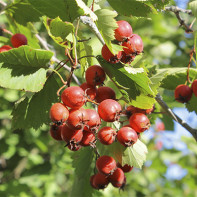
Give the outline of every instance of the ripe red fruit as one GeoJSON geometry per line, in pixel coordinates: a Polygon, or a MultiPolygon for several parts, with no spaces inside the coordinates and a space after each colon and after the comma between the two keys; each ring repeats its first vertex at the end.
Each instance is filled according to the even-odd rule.
{"type": "Polygon", "coordinates": [[[122,46],[126,47],[124,48],[123,49],[126,54],[135,54],[133,55],[137,54],[136,55],[142,52],[143,50],[143,42],[140,36],[136,34],[132,34],[132,35],[128,40],[128,41],[123,42],[122,46]]]}
{"type": "Polygon", "coordinates": [[[111,99],[107,99],[103,101],[98,105],[98,111],[99,115],[101,118],[102,119],[107,122],[113,122],[119,119],[119,115],[120,115],[122,109],[120,104],[116,101],[111,99]]]}
{"type": "Polygon", "coordinates": [[[89,122],[89,116],[86,110],[87,109],[81,108],[79,109],[70,109],[69,112],[69,116],[67,120],[67,124],[70,128],[78,130],[79,129],[83,129],[85,125],[86,127],[88,120],[89,122]]]}
{"type": "Polygon", "coordinates": [[[50,130],[50,134],[52,138],[58,141],[62,141],[61,132],[61,128],[62,130],[63,125],[59,125],[53,124],[52,126],[51,124],[50,130]]]}
{"type": "Polygon", "coordinates": [[[78,109],[83,106],[86,100],[85,97],[85,93],[83,89],[78,86],[70,86],[72,87],[68,87],[62,92],[61,97],[62,102],[67,106],[74,109],[78,109]]]}
{"type": "Polygon", "coordinates": [[[113,54],[112,53],[109,49],[106,44],[104,45],[103,45],[101,53],[103,58],[107,61],[113,64],[118,63],[120,60],[122,56],[122,51],[120,51],[116,54],[115,55],[113,54]]]}
{"type": "Polygon", "coordinates": [[[102,189],[106,188],[109,183],[109,181],[106,176],[100,173],[98,173],[90,177],[90,183],[93,188],[98,189],[102,189]]]}
{"type": "Polygon", "coordinates": [[[178,85],[175,90],[174,94],[176,101],[177,101],[181,103],[186,103],[191,99],[192,95],[192,90],[189,86],[182,84],[180,85],[178,85]]]}
{"type": "Polygon", "coordinates": [[[55,103],[55,105],[54,103],[50,109],[50,117],[53,122],[57,124],[61,124],[67,120],[69,116],[69,112],[67,108],[64,104],[60,103],[55,103]]]}
{"type": "Polygon", "coordinates": [[[197,79],[193,81],[191,88],[195,96],[197,97],[197,79]]]}
{"type": "Polygon", "coordinates": [[[115,130],[112,128],[107,126],[102,128],[98,131],[98,132],[97,136],[101,143],[105,145],[109,145],[111,144],[115,141],[116,135],[117,134],[115,130]]]}
{"type": "Polygon", "coordinates": [[[116,168],[116,162],[113,157],[112,157],[105,155],[100,157],[99,157],[96,162],[96,167],[99,172],[105,175],[109,175],[113,173],[116,168]]]}
{"type": "Polygon", "coordinates": [[[121,41],[123,41],[128,38],[131,37],[132,33],[133,33],[131,25],[126,21],[122,20],[118,21],[117,20],[118,27],[119,28],[115,29],[115,36],[116,40],[121,41]]]}
{"type": "Polygon", "coordinates": [[[133,168],[133,166],[131,166],[127,164],[126,163],[123,167],[118,161],[117,166],[117,167],[122,169],[124,173],[130,172],[133,168]]]}
{"type": "Polygon", "coordinates": [[[80,142],[82,140],[83,134],[82,130],[74,130],[67,126],[69,125],[65,124],[62,128],[61,132],[61,136],[63,140],[67,142],[69,144],[76,144],[80,142]]]}
{"type": "Polygon", "coordinates": [[[125,178],[125,176],[123,170],[121,168],[117,168],[113,173],[111,176],[110,174],[108,178],[109,180],[112,184],[113,186],[119,188],[123,187],[124,182],[125,178]]]}
{"type": "Polygon", "coordinates": [[[83,146],[90,146],[90,145],[94,146],[95,139],[95,135],[92,133],[84,130],[83,133],[83,137],[81,141],[80,140],[80,145],[83,146]]]}
{"type": "Polygon", "coordinates": [[[72,144],[69,144],[67,147],[72,151],[79,151],[77,150],[81,149],[82,146],[78,144],[74,144],[76,143],[72,144]]]}
{"type": "Polygon", "coordinates": [[[134,142],[135,144],[138,138],[138,136],[136,132],[136,131],[129,127],[123,127],[118,131],[117,135],[117,139],[123,146],[128,147],[134,144],[134,142]]]}
{"type": "Polygon", "coordinates": [[[120,61],[125,64],[129,64],[135,59],[136,55],[134,54],[135,55],[130,54],[126,54],[123,50],[122,55],[122,56],[120,60],[120,61]]]}
{"type": "Polygon", "coordinates": [[[0,49],[0,53],[3,52],[7,51],[11,49],[12,49],[12,47],[8,45],[3,45],[0,49]]]}
{"type": "Polygon", "coordinates": [[[102,67],[97,65],[92,65],[94,66],[91,66],[86,70],[85,75],[86,80],[87,84],[91,85],[92,86],[101,85],[104,81],[106,77],[106,75],[102,67]]]}
{"type": "Polygon", "coordinates": [[[27,45],[27,39],[25,35],[18,33],[16,34],[14,34],[11,38],[11,42],[14,47],[17,48],[23,45],[27,45]]]}
{"type": "Polygon", "coordinates": [[[130,125],[135,131],[140,133],[145,131],[145,130],[149,129],[150,125],[150,122],[148,118],[145,114],[141,113],[136,113],[132,115],[129,119],[129,123],[130,125]]]}
{"type": "Polygon", "coordinates": [[[99,103],[103,101],[104,100],[108,99],[112,99],[114,100],[116,99],[116,95],[114,90],[112,88],[104,86],[102,86],[98,88],[97,91],[96,100],[95,98],[96,102],[97,102],[99,103]]]}
{"type": "Polygon", "coordinates": [[[86,95],[87,95],[89,99],[94,100],[96,96],[97,92],[97,88],[93,86],[89,85],[85,82],[79,86],[84,90],[85,94],[86,95]]]}

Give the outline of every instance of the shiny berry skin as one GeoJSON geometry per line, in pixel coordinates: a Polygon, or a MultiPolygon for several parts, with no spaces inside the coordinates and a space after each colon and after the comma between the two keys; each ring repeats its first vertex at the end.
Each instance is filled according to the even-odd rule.
{"type": "Polygon", "coordinates": [[[74,109],[78,109],[83,106],[86,100],[85,97],[85,93],[83,89],[78,86],[70,86],[72,87],[68,87],[62,92],[61,97],[62,102],[67,106],[74,109]]]}
{"type": "Polygon", "coordinates": [[[97,94],[97,88],[93,86],[89,85],[85,82],[79,86],[84,90],[85,94],[86,95],[87,95],[89,99],[94,100],[97,94]]]}
{"type": "Polygon", "coordinates": [[[94,146],[95,139],[95,135],[92,133],[84,130],[83,133],[83,137],[81,141],[80,140],[80,145],[83,146],[94,146]]]}
{"type": "Polygon", "coordinates": [[[78,130],[78,129],[82,129],[86,126],[88,121],[89,121],[89,115],[87,113],[86,109],[82,108],[78,109],[70,109],[69,112],[69,116],[67,120],[67,124],[70,128],[78,130]]]}
{"type": "Polygon", "coordinates": [[[140,54],[143,50],[143,42],[140,36],[136,34],[132,34],[132,35],[128,40],[128,41],[123,42],[122,46],[126,47],[122,49],[124,50],[124,52],[129,55],[129,54],[133,54],[135,55],[140,54]]]}
{"type": "Polygon", "coordinates": [[[191,88],[195,96],[197,97],[197,79],[193,81],[192,84],[191,88]]]}
{"type": "Polygon", "coordinates": [[[114,64],[119,62],[122,56],[122,51],[120,51],[116,54],[115,55],[113,54],[112,53],[108,48],[106,44],[104,45],[103,46],[101,52],[103,58],[108,62],[114,64]]]}
{"type": "Polygon", "coordinates": [[[85,77],[87,84],[91,85],[92,86],[101,85],[104,81],[106,79],[106,75],[102,67],[97,65],[92,65],[94,66],[91,66],[87,69],[85,73],[85,77]]]}
{"type": "Polygon", "coordinates": [[[61,132],[61,130],[63,126],[65,123],[62,125],[57,125],[55,124],[51,125],[50,130],[50,134],[52,138],[58,141],[62,141],[61,132]]]}
{"type": "Polygon", "coordinates": [[[94,175],[90,178],[90,184],[91,184],[93,188],[98,189],[102,189],[106,188],[109,183],[109,181],[106,176],[100,173],[98,173],[94,175]]]}
{"type": "Polygon", "coordinates": [[[25,35],[18,33],[16,34],[14,34],[11,38],[11,42],[13,46],[13,47],[17,48],[23,45],[27,45],[27,39],[25,35]]]}
{"type": "Polygon", "coordinates": [[[127,164],[126,163],[123,167],[118,161],[117,166],[117,167],[122,169],[124,173],[126,173],[130,172],[133,168],[133,166],[131,166],[127,164]]]}
{"type": "Polygon", "coordinates": [[[123,170],[121,168],[117,168],[113,173],[111,176],[110,174],[108,178],[109,180],[112,184],[113,186],[117,188],[121,188],[122,187],[124,183],[125,177],[123,170]]]}
{"type": "Polygon", "coordinates": [[[99,115],[101,118],[102,119],[107,122],[113,122],[117,120],[119,120],[119,116],[121,112],[122,109],[120,104],[116,101],[111,99],[107,99],[103,101],[98,105],[98,111],[99,115]]]}
{"type": "Polygon", "coordinates": [[[98,132],[97,136],[100,142],[105,145],[109,145],[113,143],[115,141],[116,135],[117,134],[115,130],[113,128],[106,126],[104,127],[102,127],[98,132]]]}
{"type": "Polygon", "coordinates": [[[119,28],[115,29],[115,36],[116,40],[121,41],[123,41],[128,38],[131,37],[133,32],[132,29],[131,25],[126,21],[122,20],[118,21],[117,20],[118,27],[119,28]]]}
{"type": "Polygon", "coordinates": [[[55,105],[54,103],[50,109],[50,117],[52,121],[53,122],[57,124],[61,124],[67,120],[69,116],[69,112],[67,108],[64,104],[60,103],[55,103],[55,105]]]}
{"type": "Polygon", "coordinates": [[[189,86],[182,84],[180,85],[178,85],[175,90],[174,92],[175,100],[181,103],[186,103],[191,99],[192,95],[193,91],[192,93],[192,88],[189,87],[189,86]]]}
{"type": "Polygon", "coordinates": [[[106,86],[102,86],[98,88],[97,91],[96,100],[95,98],[96,102],[97,102],[99,103],[103,101],[104,100],[108,99],[112,99],[114,100],[116,99],[116,95],[114,90],[111,88],[106,86]]]}
{"type": "Polygon", "coordinates": [[[61,136],[63,140],[67,142],[69,144],[74,144],[78,143],[82,140],[83,134],[82,130],[74,130],[69,127],[65,124],[62,128],[61,132],[61,136]]]}
{"type": "Polygon", "coordinates": [[[116,137],[119,143],[126,147],[130,147],[132,145],[137,142],[138,138],[138,136],[135,130],[129,127],[123,127],[118,131],[117,136],[118,137],[116,137]]]}
{"type": "Polygon", "coordinates": [[[96,162],[96,167],[99,172],[105,175],[109,175],[113,173],[116,168],[116,162],[113,157],[112,157],[105,155],[100,157],[99,157],[96,162]]]}
{"type": "Polygon", "coordinates": [[[149,129],[150,125],[150,122],[148,118],[145,114],[141,113],[136,113],[132,115],[129,119],[129,123],[132,128],[137,132],[139,133],[143,132],[148,129],[149,129]]]}
{"type": "Polygon", "coordinates": [[[2,45],[4,46],[0,47],[0,54],[1,52],[10,51],[8,50],[12,49],[12,47],[8,45],[2,45]]]}

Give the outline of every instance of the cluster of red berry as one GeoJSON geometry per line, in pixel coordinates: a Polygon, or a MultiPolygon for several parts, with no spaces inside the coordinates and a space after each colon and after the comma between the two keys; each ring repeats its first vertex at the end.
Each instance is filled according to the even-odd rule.
{"type": "Polygon", "coordinates": [[[120,51],[116,54],[112,54],[110,50],[108,48],[106,44],[102,47],[102,49],[101,53],[104,59],[109,62],[115,64],[113,63],[117,63],[120,61],[123,63],[127,64],[132,62],[136,56],[143,52],[143,44],[142,40],[140,36],[136,34],[133,34],[133,31],[131,26],[127,21],[121,20],[122,21],[117,21],[118,27],[119,28],[115,29],[115,38],[119,45],[123,46],[123,51],[120,51]]]}
{"type": "MultiPolygon", "coordinates": [[[[11,40],[12,46],[15,48],[17,48],[23,45],[27,45],[27,39],[25,35],[18,33],[13,35],[12,34],[11,40]]],[[[0,53],[6,51],[10,50],[11,49],[13,48],[9,45],[2,45],[4,46],[0,47],[0,53]]]]}
{"type": "Polygon", "coordinates": [[[174,92],[175,100],[181,103],[187,103],[192,97],[193,92],[194,94],[197,98],[197,80],[194,80],[192,83],[191,87],[187,86],[189,85],[182,84],[178,85],[175,90],[174,92]]]}

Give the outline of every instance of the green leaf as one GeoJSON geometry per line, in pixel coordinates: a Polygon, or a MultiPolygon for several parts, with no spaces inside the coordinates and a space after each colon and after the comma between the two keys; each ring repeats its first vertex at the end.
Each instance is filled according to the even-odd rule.
{"type": "Polygon", "coordinates": [[[189,6],[192,11],[192,13],[196,18],[197,16],[197,0],[191,2],[190,1],[189,6]]]}
{"type": "Polygon", "coordinates": [[[15,129],[25,129],[32,128],[36,129],[40,128],[43,124],[50,124],[49,111],[52,105],[52,103],[58,102],[57,91],[59,87],[55,79],[51,76],[46,82],[43,89],[39,92],[34,94],[31,98],[26,97],[25,99],[16,105],[12,112],[13,117],[12,124],[12,128],[15,129]]]}
{"type": "Polygon", "coordinates": [[[28,91],[37,92],[42,89],[44,84],[46,80],[47,64],[50,60],[53,54],[53,53],[49,51],[32,49],[31,47],[27,46],[21,46],[21,47],[14,49],[12,49],[6,52],[0,53],[0,62],[3,62],[3,64],[0,68],[0,86],[7,88],[23,90],[28,91]]]}
{"type": "Polygon", "coordinates": [[[92,148],[88,147],[85,147],[83,148],[74,154],[73,159],[73,166],[75,169],[75,177],[73,186],[71,192],[70,196],[73,197],[73,196],[82,197],[86,196],[87,197],[92,197],[93,189],[90,184],[90,176],[94,174],[93,169],[94,165],[92,165],[93,160],[94,156],[94,152],[92,148]]]}
{"type": "Polygon", "coordinates": [[[188,103],[185,104],[186,107],[189,112],[191,112],[195,111],[196,115],[197,113],[197,104],[196,106],[197,101],[197,97],[193,94],[191,99],[190,99],[188,103]]]}

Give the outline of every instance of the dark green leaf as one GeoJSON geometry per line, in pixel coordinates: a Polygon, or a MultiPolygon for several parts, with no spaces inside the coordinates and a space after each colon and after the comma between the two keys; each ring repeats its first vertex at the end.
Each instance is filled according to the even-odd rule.
{"type": "Polygon", "coordinates": [[[185,104],[187,105],[185,105],[189,112],[195,111],[196,115],[197,113],[197,98],[193,93],[191,100],[190,99],[188,103],[185,104]]]}

